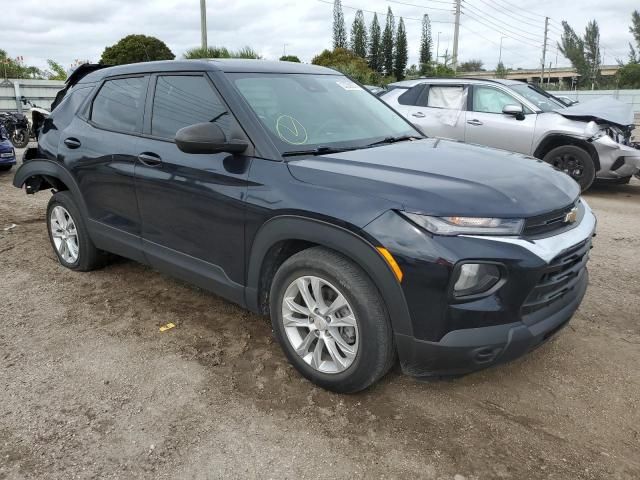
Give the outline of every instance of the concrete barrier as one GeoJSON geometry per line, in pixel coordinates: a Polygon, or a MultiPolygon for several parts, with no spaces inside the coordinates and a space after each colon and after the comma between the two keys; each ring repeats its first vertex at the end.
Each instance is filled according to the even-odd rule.
{"type": "Polygon", "coordinates": [[[7,80],[0,80],[0,111],[22,112],[23,106],[20,101],[20,97],[24,96],[33,103],[43,108],[50,109],[51,104],[59,90],[64,87],[64,82],[56,80],[14,79],[9,79],[7,80]]]}

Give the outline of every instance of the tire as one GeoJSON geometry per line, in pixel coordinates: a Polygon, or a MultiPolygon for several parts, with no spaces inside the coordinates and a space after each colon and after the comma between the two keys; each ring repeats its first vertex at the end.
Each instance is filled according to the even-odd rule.
{"type": "Polygon", "coordinates": [[[14,147],[15,148],[25,148],[28,144],[30,140],[29,135],[29,131],[24,129],[16,130],[10,135],[10,140],[14,147]]]}
{"type": "Polygon", "coordinates": [[[570,175],[580,186],[582,192],[586,191],[594,182],[596,175],[596,170],[594,162],[590,154],[585,150],[579,147],[572,145],[565,145],[554,148],[544,156],[543,160],[548,163],[570,175]]]}
{"type": "Polygon", "coordinates": [[[88,234],[84,220],[70,192],[62,191],[54,194],[49,201],[47,209],[47,227],[51,244],[59,261],[64,267],[77,271],[90,271],[103,266],[106,257],[105,253],[96,248],[88,234]],[[74,236],[71,232],[75,232],[74,236]]]}
{"type": "Polygon", "coordinates": [[[12,165],[0,165],[0,172],[3,172],[11,170],[11,168],[14,166],[12,165]]]}
{"type": "Polygon", "coordinates": [[[274,333],[288,359],[303,376],[320,387],[339,393],[351,393],[366,389],[385,375],[395,362],[395,350],[392,331],[386,308],[376,287],[362,269],[346,257],[323,247],[314,247],[293,255],[283,263],[274,276],[270,292],[270,312],[274,333]],[[314,284],[322,296],[320,315],[310,315],[302,296],[301,285],[311,297],[312,303],[316,296],[314,284]],[[346,300],[346,305],[332,312],[325,307],[336,307],[337,294],[346,300]],[[306,354],[298,354],[294,345],[306,354]],[[284,318],[289,322],[285,327],[284,318]],[[320,354],[316,355],[320,344],[320,354]]]}

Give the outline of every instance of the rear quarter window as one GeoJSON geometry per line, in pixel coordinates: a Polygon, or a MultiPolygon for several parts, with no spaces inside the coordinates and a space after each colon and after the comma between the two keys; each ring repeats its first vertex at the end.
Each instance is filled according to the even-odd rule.
{"type": "Polygon", "coordinates": [[[403,105],[410,105],[414,106],[418,105],[418,100],[425,86],[424,84],[420,84],[410,88],[405,92],[398,97],[398,102],[403,105]]]}

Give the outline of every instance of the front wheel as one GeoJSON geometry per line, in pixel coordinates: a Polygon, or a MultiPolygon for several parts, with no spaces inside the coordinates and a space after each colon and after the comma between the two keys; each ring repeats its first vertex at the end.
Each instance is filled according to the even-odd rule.
{"type": "Polygon", "coordinates": [[[590,154],[585,150],[579,147],[572,145],[565,145],[554,148],[544,156],[543,160],[569,175],[580,185],[581,191],[585,191],[591,186],[595,179],[596,175],[596,170],[594,162],[590,154]]]}
{"type": "Polygon", "coordinates": [[[29,133],[28,129],[18,129],[13,131],[13,132],[10,136],[10,140],[12,144],[16,148],[24,148],[28,145],[29,141],[29,133]]]}
{"type": "Polygon", "coordinates": [[[381,378],[391,367],[395,358],[393,336],[387,312],[378,290],[367,275],[352,261],[333,251],[322,247],[314,247],[293,255],[277,271],[271,287],[270,300],[271,317],[274,333],[290,362],[309,380],[326,389],[342,393],[351,393],[365,389],[381,378]]]}

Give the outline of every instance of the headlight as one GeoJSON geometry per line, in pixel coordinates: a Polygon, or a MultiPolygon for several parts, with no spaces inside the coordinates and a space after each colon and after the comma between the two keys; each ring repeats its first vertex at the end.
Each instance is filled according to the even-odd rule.
{"type": "Polygon", "coordinates": [[[521,233],[524,223],[524,219],[508,219],[494,218],[472,217],[460,217],[456,216],[446,217],[435,217],[403,212],[405,216],[428,231],[435,234],[442,235],[517,235],[521,233]]]}
{"type": "Polygon", "coordinates": [[[493,288],[500,280],[501,276],[498,266],[491,264],[466,263],[459,266],[457,270],[457,278],[454,287],[454,296],[459,297],[467,296],[486,292],[493,288]]]}

